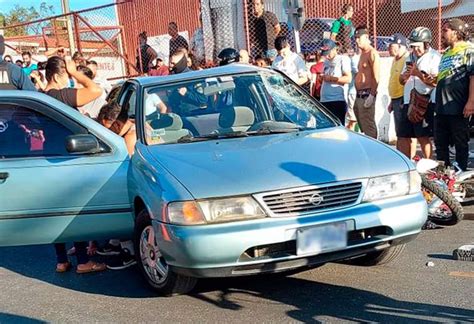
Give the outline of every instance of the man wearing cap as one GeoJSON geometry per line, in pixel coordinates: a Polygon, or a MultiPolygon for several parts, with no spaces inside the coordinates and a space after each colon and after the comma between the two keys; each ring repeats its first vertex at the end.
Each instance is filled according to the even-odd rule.
{"type": "Polygon", "coordinates": [[[456,152],[456,160],[462,170],[467,170],[469,151],[469,119],[474,113],[474,45],[466,42],[468,35],[468,25],[460,19],[452,19],[445,22],[442,27],[442,45],[446,50],[441,59],[439,66],[439,73],[437,78],[436,101],[435,134],[436,152],[438,160],[441,160],[450,166],[449,149],[449,143],[451,138],[454,143],[456,152]]]}
{"type": "Polygon", "coordinates": [[[375,119],[375,104],[379,79],[380,58],[378,53],[371,45],[368,30],[364,27],[358,27],[355,32],[356,42],[361,52],[358,67],[358,72],[355,77],[355,86],[357,91],[356,98],[354,105],[354,110],[357,121],[363,133],[373,138],[377,139],[378,134],[375,119]]]}
{"type": "MultiPolygon", "coordinates": [[[[431,138],[433,135],[433,126],[435,95],[436,79],[441,55],[429,45],[432,40],[431,31],[425,27],[417,27],[409,35],[410,46],[412,50],[405,63],[405,66],[400,77],[401,84],[404,84],[404,108],[407,114],[402,115],[404,119],[399,130],[399,136],[406,138],[416,138],[420,144],[422,153],[425,158],[431,158],[432,152],[432,145],[431,138]]],[[[410,150],[409,158],[417,152],[410,150]]]]}
{"type": "Polygon", "coordinates": [[[3,57],[5,50],[5,42],[4,37],[0,34],[0,90],[26,90],[37,91],[34,85],[28,76],[23,72],[21,67],[11,63],[3,61],[3,57]]]}
{"type": "Polygon", "coordinates": [[[400,76],[403,70],[406,60],[409,55],[407,48],[407,40],[404,35],[397,33],[391,37],[389,48],[389,53],[393,58],[389,80],[388,91],[391,98],[391,102],[388,108],[390,114],[393,110],[394,115],[395,127],[397,138],[397,149],[407,156],[412,158],[410,152],[412,139],[405,137],[402,131],[403,124],[407,122],[407,109],[404,109],[403,97],[404,93],[404,85],[400,83],[400,76]]]}
{"type": "Polygon", "coordinates": [[[343,125],[345,124],[345,117],[347,109],[347,103],[348,85],[352,79],[350,58],[346,55],[339,55],[336,43],[330,39],[324,39],[321,48],[321,55],[325,57],[323,80],[321,90],[321,97],[320,101],[340,120],[343,125]]]}

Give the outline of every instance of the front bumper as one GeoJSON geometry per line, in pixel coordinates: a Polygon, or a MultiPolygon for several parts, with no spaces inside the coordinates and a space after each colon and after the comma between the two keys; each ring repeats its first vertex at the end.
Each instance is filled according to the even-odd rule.
{"type": "Polygon", "coordinates": [[[158,247],[173,271],[195,277],[221,277],[246,275],[267,272],[277,272],[302,267],[308,267],[327,262],[345,259],[410,241],[418,235],[427,217],[427,209],[426,202],[421,194],[407,196],[361,204],[348,208],[303,217],[269,218],[249,221],[197,226],[179,226],[153,221],[158,247]],[[313,255],[300,256],[295,253],[296,231],[301,228],[321,225],[334,222],[346,222],[348,233],[348,246],[340,250],[313,255]]]}

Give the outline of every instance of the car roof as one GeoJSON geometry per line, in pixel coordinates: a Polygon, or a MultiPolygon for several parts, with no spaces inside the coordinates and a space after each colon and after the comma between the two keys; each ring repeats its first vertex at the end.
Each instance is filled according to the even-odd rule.
{"type": "Polygon", "coordinates": [[[10,97],[25,99],[30,99],[39,100],[44,102],[48,102],[52,100],[57,100],[52,97],[48,95],[38,91],[18,90],[0,90],[0,98],[10,97]]]}
{"type": "Polygon", "coordinates": [[[229,75],[247,73],[267,71],[266,72],[272,71],[265,68],[261,68],[247,64],[230,64],[225,66],[219,67],[210,68],[202,70],[170,75],[166,76],[144,77],[138,77],[130,79],[135,81],[142,86],[153,86],[170,83],[191,80],[201,78],[208,78],[229,75]]]}

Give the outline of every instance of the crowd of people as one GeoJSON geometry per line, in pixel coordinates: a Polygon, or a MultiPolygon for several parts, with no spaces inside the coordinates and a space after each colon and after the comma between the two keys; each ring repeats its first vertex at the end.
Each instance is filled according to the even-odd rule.
{"type": "MultiPolygon", "coordinates": [[[[421,146],[423,157],[431,158],[433,154],[433,138],[436,149],[436,158],[450,165],[450,146],[454,145],[458,164],[464,171],[468,165],[469,141],[469,119],[474,113],[474,46],[467,41],[468,25],[460,19],[450,19],[443,23],[441,39],[445,51],[442,55],[432,47],[432,32],[426,27],[417,27],[407,36],[398,33],[392,36],[388,52],[393,58],[390,74],[388,90],[391,100],[388,111],[393,112],[397,137],[397,149],[410,158],[415,157],[417,141],[421,146]]],[[[264,9],[264,0],[253,0],[254,16],[251,23],[260,31],[251,40],[251,53],[244,49],[225,48],[216,55],[220,66],[234,63],[253,64],[259,67],[279,70],[321,102],[345,126],[352,129],[356,123],[365,135],[377,139],[378,133],[375,118],[375,105],[378,94],[381,64],[380,55],[372,45],[369,30],[363,26],[354,28],[351,21],[355,7],[349,3],[342,7],[341,17],[334,22],[329,39],[323,40],[314,54],[314,62],[310,65],[299,54],[294,52],[275,15],[264,9]],[[355,38],[356,49],[351,39],[355,38]]],[[[78,110],[124,138],[130,155],[133,154],[136,136],[133,122],[116,102],[106,102],[106,97],[111,88],[110,84],[99,76],[97,62],[86,60],[80,53],[76,53],[68,60],[64,49],[60,48],[50,53],[46,62],[33,63],[31,52],[22,52],[22,59],[13,63],[12,56],[3,56],[5,50],[4,39],[0,35],[0,89],[15,89],[40,91],[78,110]]],[[[136,69],[139,74],[159,77],[207,68],[208,64],[204,61],[202,30],[195,33],[191,40],[191,46],[178,32],[178,25],[171,21],[167,29],[170,36],[168,57],[159,57],[157,53],[147,42],[147,32],[140,33],[136,61],[136,69]]],[[[112,240],[98,251],[94,243],[76,242],[68,254],[75,254],[78,262],[77,273],[83,273],[106,270],[106,264],[91,261],[88,255],[96,251],[103,255],[121,255],[120,265],[109,268],[121,269],[133,264],[133,248],[129,242],[112,240]]],[[[56,271],[62,272],[69,270],[71,264],[64,244],[56,244],[57,264],[56,271]]],[[[162,102],[150,100],[150,104],[165,113],[167,109],[162,102]]],[[[190,96],[190,93],[176,93],[177,96],[190,96]]]]}

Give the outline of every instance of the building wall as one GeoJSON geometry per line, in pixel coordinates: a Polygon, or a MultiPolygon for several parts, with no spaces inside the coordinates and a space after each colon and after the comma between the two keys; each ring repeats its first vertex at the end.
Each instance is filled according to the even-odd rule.
{"type": "Polygon", "coordinates": [[[145,30],[149,36],[153,36],[167,34],[168,30],[168,22],[175,21],[178,25],[179,31],[188,31],[190,36],[198,26],[199,22],[199,0],[134,0],[117,6],[117,12],[119,24],[124,26],[124,44],[126,47],[126,53],[130,61],[135,62],[136,52],[138,41],[138,34],[145,30]]]}

